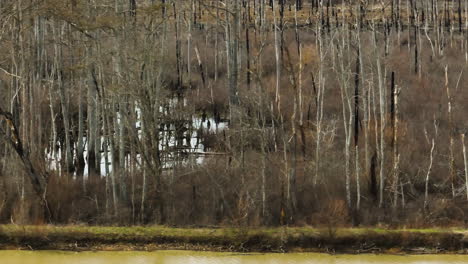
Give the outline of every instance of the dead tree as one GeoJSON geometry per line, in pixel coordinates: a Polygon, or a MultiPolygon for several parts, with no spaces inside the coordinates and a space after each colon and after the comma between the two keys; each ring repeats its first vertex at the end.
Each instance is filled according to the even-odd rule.
{"type": "Polygon", "coordinates": [[[47,205],[46,195],[48,176],[47,172],[43,171],[42,173],[32,162],[30,156],[29,151],[24,148],[23,144],[19,135],[18,127],[15,123],[13,115],[9,112],[4,111],[0,106],[0,118],[4,120],[9,130],[8,132],[0,128],[0,134],[15,151],[19,157],[25,169],[25,172],[29,178],[33,189],[36,194],[40,200],[40,203],[44,210],[44,215],[46,219],[50,220],[50,212],[47,205]]]}

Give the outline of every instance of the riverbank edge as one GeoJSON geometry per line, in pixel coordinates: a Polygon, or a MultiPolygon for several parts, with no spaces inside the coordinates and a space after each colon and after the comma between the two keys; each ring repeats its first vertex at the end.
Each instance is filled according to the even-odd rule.
{"type": "Polygon", "coordinates": [[[28,250],[94,251],[145,251],[168,250],[181,250],[227,252],[269,252],[273,253],[294,252],[336,253],[359,254],[367,253],[408,254],[468,254],[468,230],[462,229],[400,229],[388,230],[376,228],[342,228],[338,229],[326,228],[293,227],[287,228],[189,228],[157,227],[99,227],[77,226],[26,226],[8,225],[0,227],[0,250],[9,250],[13,249],[28,250]]]}

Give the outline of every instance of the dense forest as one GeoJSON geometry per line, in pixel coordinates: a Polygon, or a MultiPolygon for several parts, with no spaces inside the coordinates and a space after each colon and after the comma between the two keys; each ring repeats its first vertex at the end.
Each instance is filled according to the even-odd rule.
{"type": "Polygon", "coordinates": [[[0,223],[31,223],[124,225],[139,224],[250,226],[273,225],[326,225],[463,226],[468,218],[468,161],[465,138],[468,128],[468,0],[149,0],[1,0],[0,9],[0,223]]]}

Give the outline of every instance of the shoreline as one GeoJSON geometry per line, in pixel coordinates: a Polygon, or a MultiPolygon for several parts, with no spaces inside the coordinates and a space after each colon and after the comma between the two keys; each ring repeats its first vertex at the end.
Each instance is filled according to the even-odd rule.
{"type": "Polygon", "coordinates": [[[149,227],[49,226],[25,226],[7,225],[0,227],[0,250],[49,250],[72,251],[136,251],[181,250],[225,252],[292,253],[305,252],[337,254],[468,254],[468,233],[463,229],[403,229],[387,230],[375,228],[341,228],[332,230],[325,228],[292,227],[286,228],[197,228],[149,227]]]}

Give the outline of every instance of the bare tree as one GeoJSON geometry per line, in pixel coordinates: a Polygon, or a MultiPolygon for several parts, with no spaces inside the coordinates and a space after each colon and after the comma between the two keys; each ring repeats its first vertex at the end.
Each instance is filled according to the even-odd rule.
{"type": "Polygon", "coordinates": [[[463,132],[461,135],[461,140],[463,152],[464,161],[465,175],[465,183],[467,195],[467,201],[468,199],[468,157],[466,149],[465,140],[465,135],[463,132]]]}
{"type": "Polygon", "coordinates": [[[424,204],[424,208],[427,209],[428,203],[428,195],[429,183],[430,175],[432,170],[433,162],[433,154],[435,146],[435,142],[433,138],[432,141],[430,155],[430,160],[428,169],[426,174],[425,187],[425,195],[424,204]]]}

